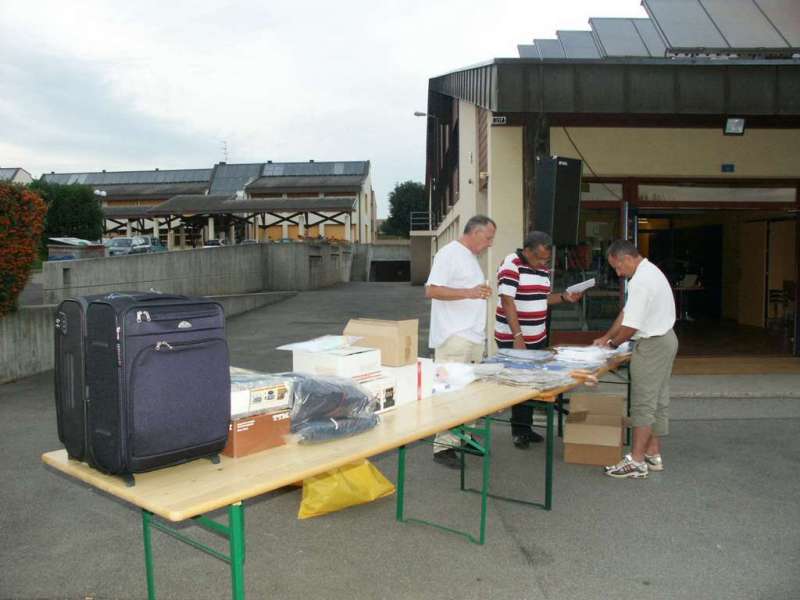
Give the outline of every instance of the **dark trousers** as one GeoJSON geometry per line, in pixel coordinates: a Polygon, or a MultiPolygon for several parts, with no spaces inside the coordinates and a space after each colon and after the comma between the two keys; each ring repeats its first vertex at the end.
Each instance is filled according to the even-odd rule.
{"type": "MultiPolygon", "coordinates": [[[[524,403],[512,406],[511,412],[511,432],[512,436],[528,436],[532,433],[533,407],[524,403]]],[[[535,344],[526,344],[526,349],[541,349],[546,348],[548,343],[547,338],[535,344]]],[[[495,340],[496,344],[499,348],[513,348],[513,342],[495,340]]]]}

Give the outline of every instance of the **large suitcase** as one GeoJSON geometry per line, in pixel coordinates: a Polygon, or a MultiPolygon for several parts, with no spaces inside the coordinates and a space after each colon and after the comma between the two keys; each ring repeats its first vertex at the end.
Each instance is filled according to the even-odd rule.
{"type": "Polygon", "coordinates": [[[91,464],[102,471],[111,474],[130,474],[216,454],[225,446],[230,416],[230,382],[228,349],[225,337],[223,309],[219,304],[202,298],[173,298],[153,294],[145,298],[120,294],[113,297],[93,300],[86,310],[87,332],[87,423],[91,464]]]}
{"type": "MultiPolygon", "coordinates": [[[[81,461],[88,460],[88,449],[86,419],[86,379],[85,374],[86,342],[86,309],[91,301],[109,297],[109,294],[97,294],[65,299],[57,306],[55,318],[54,349],[54,391],[57,419],[57,429],[59,439],[65,447],[70,458],[81,461]]],[[[112,292],[111,296],[122,294],[144,298],[155,295],[150,292],[112,292]]]]}

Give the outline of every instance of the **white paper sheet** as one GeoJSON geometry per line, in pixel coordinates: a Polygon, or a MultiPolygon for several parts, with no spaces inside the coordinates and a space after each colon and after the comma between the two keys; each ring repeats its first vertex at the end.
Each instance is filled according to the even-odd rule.
{"type": "Polygon", "coordinates": [[[567,293],[580,293],[595,286],[596,283],[594,278],[572,285],[565,289],[567,293]]]}

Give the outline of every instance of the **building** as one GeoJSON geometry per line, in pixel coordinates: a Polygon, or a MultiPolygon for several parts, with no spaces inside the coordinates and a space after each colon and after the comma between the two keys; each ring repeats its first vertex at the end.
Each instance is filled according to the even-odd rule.
{"type": "Polygon", "coordinates": [[[376,203],[371,181],[370,161],[288,163],[268,163],[238,164],[217,163],[212,169],[196,169],[79,173],[52,173],[42,176],[46,182],[65,184],[91,185],[103,206],[106,234],[146,234],[162,237],[170,248],[201,245],[205,240],[219,238],[227,241],[296,239],[321,237],[367,243],[373,240],[375,231],[376,203]]]}
{"type": "Polygon", "coordinates": [[[33,181],[33,177],[25,169],[17,167],[13,168],[4,168],[0,167],[0,182],[17,183],[17,184],[26,185],[33,181]]]}
{"type": "Polygon", "coordinates": [[[664,269],[674,285],[682,319],[679,326],[683,353],[722,354],[728,352],[797,353],[798,261],[800,246],[800,3],[745,0],[704,4],[694,1],[644,0],[650,19],[590,19],[591,31],[559,31],[556,38],[519,46],[520,58],[498,59],[429,79],[426,184],[430,199],[432,251],[458,236],[467,218],[481,212],[494,218],[501,233],[482,261],[491,274],[504,256],[519,246],[526,230],[536,227],[537,160],[548,155],[581,159],[583,170],[577,244],[556,251],[555,283],[559,287],[593,276],[600,282],[580,308],[553,311],[551,326],[554,341],[587,341],[606,328],[618,310],[624,291],[604,263],[605,248],[615,237],[634,239],[644,254],[664,269]]]}

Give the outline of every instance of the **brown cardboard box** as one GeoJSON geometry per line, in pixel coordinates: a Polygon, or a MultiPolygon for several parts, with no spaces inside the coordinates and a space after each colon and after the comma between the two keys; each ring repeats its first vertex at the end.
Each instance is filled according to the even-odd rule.
{"type": "Polygon", "coordinates": [[[387,366],[400,366],[413,364],[417,361],[418,345],[418,319],[398,321],[371,319],[351,319],[346,325],[343,334],[362,337],[354,343],[360,346],[381,349],[381,364],[387,366]]]}
{"type": "Polygon", "coordinates": [[[567,418],[564,435],[564,460],[568,463],[604,466],[614,464],[621,459],[623,442],[626,406],[625,397],[620,395],[602,394],[573,394],[570,399],[570,414],[567,418]]]}
{"type": "Polygon", "coordinates": [[[237,458],[285,444],[285,438],[290,432],[290,410],[272,412],[253,415],[231,421],[229,425],[228,439],[225,447],[222,452],[226,456],[237,458]]]}

